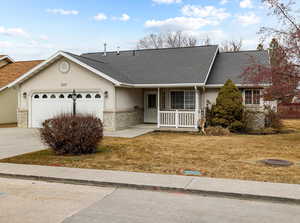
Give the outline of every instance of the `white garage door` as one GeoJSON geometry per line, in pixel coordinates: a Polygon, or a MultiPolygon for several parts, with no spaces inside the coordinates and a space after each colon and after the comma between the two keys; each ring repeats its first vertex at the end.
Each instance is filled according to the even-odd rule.
{"type": "MultiPolygon", "coordinates": [[[[72,94],[71,92],[63,93],[57,93],[51,92],[49,93],[36,93],[32,95],[31,123],[31,127],[36,128],[40,128],[44,120],[48,119],[61,114],[72,114],[73,110],[73,105],[72,94]]],[[[90,114],[103,120],[103,97],[100,93],[94,92],[78,92],[77,95],[76,106],[76,110],[77,114],[90,114]]]]}

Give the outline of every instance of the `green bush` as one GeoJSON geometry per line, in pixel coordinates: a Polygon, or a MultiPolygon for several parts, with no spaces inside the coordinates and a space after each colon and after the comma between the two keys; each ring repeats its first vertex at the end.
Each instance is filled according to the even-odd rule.
{"type": "Polygon", "coordinates": [[[212,126],[221,126],[228,129],[233,132],[239,132],[243,130],[245,126],[243,119],[244,108],[243,103],[242,94],[232,81],[228,80],[225,84],[220,90],[218,96],[216,100],[216,104],[211,106],[211,120],[209,121],[212,126]]]}

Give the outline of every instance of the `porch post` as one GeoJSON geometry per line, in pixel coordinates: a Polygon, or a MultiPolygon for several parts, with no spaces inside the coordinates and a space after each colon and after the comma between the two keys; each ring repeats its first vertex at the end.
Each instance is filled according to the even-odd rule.
{"type": "Polygon", "coordinates": [[[160,128],[160,88],[158,88],[157,101],[157,127],[160,128]]]}
{"type": "Polygon", "coordinates": [[[199,95],[198,90],[196,85],[195,87],[195,126],[196,130],[198,128],[199,116],[199,95]]]}

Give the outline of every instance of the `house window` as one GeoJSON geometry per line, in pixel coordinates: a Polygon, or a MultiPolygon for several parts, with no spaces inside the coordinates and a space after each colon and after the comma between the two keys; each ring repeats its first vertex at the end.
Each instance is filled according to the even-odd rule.
{"type": "Polygon", "coordinates": [[[255,105],[259,105],[260,103],[260,90],[256,89],[247,89],[249,90],[245,90],[245,104],[248,105],[254,104],[255,105]]]}
{"type": "Polygon", "coordinates": [[[148,97],[148,108],[154,108],[154,110],[157,106],[156,98],[156,94],[149,94],[148,97]]]}
{"type": "Polygon", "coordinates": [[[176,92],[171,92],[171,108],[174,109],[184,109],[184,91],[174,91],[176,92]]]}
{"type": "Polygon", "coordinates": [[[195,109],[195,92],[193,91],[185,91],[185,109],[195,109]]]}
{"type": "Polygon", "coordinates": [[[171,109],[195,109],[195,92],[193,91],[174,91],[170,93],[171,97],[171,109]]]}

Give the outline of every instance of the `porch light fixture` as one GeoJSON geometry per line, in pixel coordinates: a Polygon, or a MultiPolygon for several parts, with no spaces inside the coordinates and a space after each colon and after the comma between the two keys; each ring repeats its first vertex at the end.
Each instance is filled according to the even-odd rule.
{"type": "Polygon", "coordinates": [[[108,98],[108,91],[105,91],[104,94],[105,98],[108,98]]]}
{"type": "Polygon", "coordinates": [[[77,95],[75,89],[74,89],[72,93],[73,107],[73,116],[77,115],[76,114],[76,105],[77,95]]]}
{"type": "Polygon", "coordinates": [[[23,98],[26,99],[27,97],[27,93],[25,92],[23,92],[23,98]]]}

